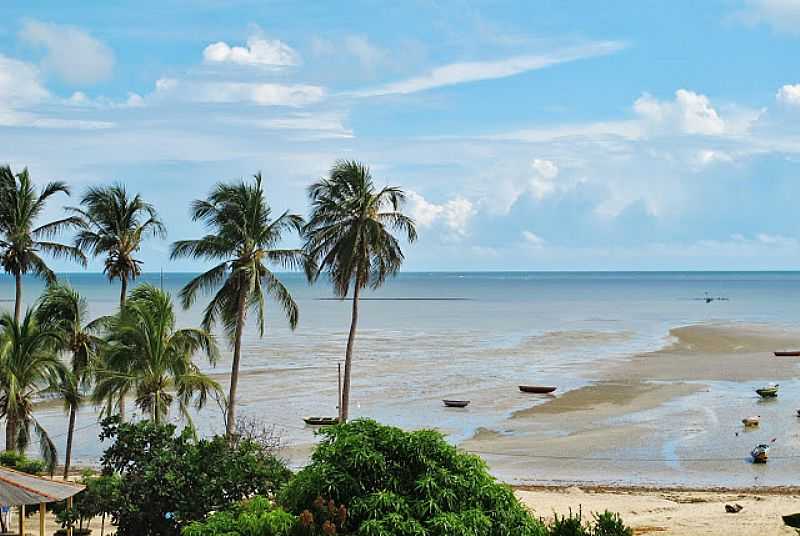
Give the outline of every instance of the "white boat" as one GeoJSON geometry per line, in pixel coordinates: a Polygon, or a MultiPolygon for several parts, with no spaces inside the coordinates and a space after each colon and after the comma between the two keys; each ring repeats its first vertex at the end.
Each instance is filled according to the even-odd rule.
{"type": "Polygon", "coordinates": [[[760,416],[752,416],[742,419],[743,426],[747,427],[754,427],[759,425],[760,421],[760,416]]]}

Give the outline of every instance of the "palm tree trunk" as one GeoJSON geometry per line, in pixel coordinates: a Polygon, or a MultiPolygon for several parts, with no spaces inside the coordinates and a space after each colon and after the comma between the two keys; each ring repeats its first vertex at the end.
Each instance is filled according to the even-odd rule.
{"type": "Polygon", "coordinates": [[[16,288],[15,301],[15,320],[18,325],[21,319],[22,295],[22,275],[18,273],[15,276],[15,284],[16,288]]]}
{"type": "Polygon", "coordinates": [[[245,318],[246,295],[243,289],[240,293],[237,314],[237,321],[235,330],[234,351],[230,383],[226,421],[226,436],[230,439],[233,435],[235,431],[235,406],[241,354],[241,345],[242,333],[244,328],[245,318]]]}
{"type": "Polygon", "coordinates": [[[71,455],[73,443],[74,430],[76,417],[76,408],[71,406],[70,410],[65,457],[63,479],[67,480],[69,472],[71,460],[71,455]]]}
{"type": "Polygon", "coordinates": [[[17,429],[16,420],[8,416],[6,420],[6,451],[16,451],[17,449],[16,443],[17,429]]]}
{"type": "Polygon", "coordinates": [[[349,417],[349,406],[351,379],[352,361],[352,356],[358,319],[358,307],[360,291],[360,278],[357,276],[354,290],[352,304],[352,311],[351,324],[348,337],[345,359],[345,367],[342,394],[342,399],[340,402],[340,422],[345,423],[349,417]]]}
{"type": "MultiPolygon", "coordinates": [[[[128,283],[127,276],[123,275],[120,279],[121,279],[120,301],[120,313],[125,306],[126,300],[128,283]]],[[[118,412],[119,418],[121,423],[125,422],[125,391],[119,395],[118,412]]]]}

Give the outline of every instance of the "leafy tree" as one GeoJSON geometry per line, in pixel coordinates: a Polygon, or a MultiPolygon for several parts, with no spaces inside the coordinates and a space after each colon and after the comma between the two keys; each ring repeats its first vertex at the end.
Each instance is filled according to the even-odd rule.
{"type": "Polygon", "coordinates": [[[30,441],[30,430],[32,426],[38,436],[40,451],[49,468],[54,468],[57,458],[57,450],[45,430],[36,419],[33,412],[34,399],[44,392],[56,390],[66,371],[55,350],[60,342],[59,333],[53,328],[41,325],[37,320],[36,309],[29,309],[21,322],[17,322],[13,316],[6,312],[0,314],[0,416],[6,419],[6,450],[16,450],[24,453],[30,441]]]}
{"type": "Polygon", "coordinates": [[[296,517],[278,508],[275,508],[267,498],[258,496],[237,504],[227,510],[212,514],[206,521],[194,521],[181,531],[183,536],[288,536],[296,532],[297,521],[296,517]]]}
{"type": "Polygon", "coordinates": [[[136,392],[135,404],[157,424],[167,416],[172,401],[177,400],[180,414],[191,424],[189,409],[193,401],[196,409],[203,409],[209,398],[218,399],[223,396],[219,383],[200,371],[191,358],[202,350],[211,364],[215,364],[218,357],[217,345],[212,335],[205,330],[192,328],[177,329],[175,316],[171,299],[167,293],[149,284],[135,288],[121,311],[106,321],[108,334],[103,369],[97,371],[97,381],[93,397],[97,401],[106,400],[126,391],[136,392]]]}
{"type": "Polygon", "coordinates": [[[290,472],[274,453],[259,443],[248,439],[229,440],[222,436],[196,441],[187,429],[176,436],[176,427],[147,421],[134,424],[120,423],[116,417],[104,420],[101,440],[111,439],[114,443],[105,451],[102,460],[104,474],[119,474],[121,478],[120,498],[112,513],[118,536],[140,535],[144,536],[175,535],[190,522],[202,520],[212,511],[224,510],[237,502],[254,495],[273,496],[275,492],[290,477],[290,472]]]}
{"type": "MultiPolygon", "coordinates": [[[[135,257],[141,246],[143,238],[147,235],[166,238],[166,230],[154,207],[137,194],[131,198],[123,184],[117,184],[110,186],[89,188],[81,199],[81,207],[70,208],[82,225],[75,239],[76,247],[96,257],[101,256],[105,257],[104,272],[110,281],[120,279],[120,309],[125,304],[129,281],[135,280],[141,273],[141,261],[135,257]]],[[[119,392],[118,407],[119,414],[124,421],[125,415],[125,399],[126,391],[119,392]]]]}
{"type": "Polygon", "coordinates": [[[335,528],[337,533],[356,533],[362,535],[455,536],[466,535],[504,536],[508,535],[543,536],[546,532],[542,524],[531,517],[507,486],[498,483],[489,473],[484,463],[479,457],[461,452],[446,442],[440,433],[426,430],[407,433],[397,428],[383,426],[371,420],[357,420],[320,431],[322,439],[312,456],[312,463],[299,472],[280,493],[279,502],[291,513],[302,514],[322,498],[347,507],[346,521],[335,528]]]}
{"type": "Polygon", "coordinates": [[[4,270],[14,276],[16,288],[14,318],[18,324],[21,320],[23,287],[22,278],[24,274],[31,273],[51,284],[57,277],[39,254],[43,253],[58,258],[67,258],[86,265],[86,258],[78,248],[51,241],[53,238],[66,229],[79,225],[80,220],[72,216],[37,225],[37,220],[42,214],[49,199],[60,192],[69,195],[70,191],[65,183],[57,181],[48,183],[38,191],[31,181],[27,168],[14,176],[9,166],[2,166],[0,170],[0,262],[4,270]]]}
{"type": "Polygon", "coordinates": [[[120,500],[119,494],[122,481],[118,474],[97,475],[84,471],[80,483],[86,488],[74,497],[72,508],[68,508],[65,501],[50,503],[52,509],[63,528],[73,527],[73,534],[89,528],[93,518],[101,516],[104,524],[106,515],[110,514],[118,507],[120,500]],[[77,523],[77,530],[74,529],[77,523]]]}
{"type": "Polygon", "coordinates": [[[304,249],[313,262],[309,264],[309,277],[315,281],[321,273],[327,272],[332,282],[335,295],[344,299],[353,285],[352,314],[345,356],[345,369],[339,420],[344,422],[348,419],[353,351],[356,333],[360,292],[367,286],[376,289],[399,270],[404,258],[400,245],[392,230],[402,232],[409,243],[417,239],[414,221],[399,210],[406,196],[399,187],[386,187],[376,191],[369,168],[364,164],[353,161],[337,161],[330,172],[330,176],[311,185],[309,192],[312,208],[310,219],[304,230],[306,241],[304,249]]]}
{"type": "Polygon", "coordinates": [[[57,283],[48,287],[41,297],[36,313],[39,324],[55,331],[59,336],[58,349],[70,355],[70,366],[60,381],[58,389],[64,400],[65,408],[69,415],[64,467],[64,478],[68,477],[70,466],[76,415],[84,398],[83,391],[91,382],[92,371],[102,342],[97,334],[100,321],[88,321],[88,305],[86,299],[68,285],[57,283]]]}
{"type": "Polygon", "coordinates": [[[280,248],[288,232],[300,230],[304,222],[300,216],[285,212],[273,220],[271,209],[267,203],[260,174],[256,174],[253,182],[218,183],[206,199],[193,201],[191,210],[193,220],[203,222],[210,233],[200,239],[176,241],[172,247],[171,258],[187,257],[214,261],[218,263],[208,271],[194,278],[180,292],[184,308],[192,307],[199,291],[216,292],[204,311],[202,326],[209,331],[220,320],[233,346],[233,358],[227,407],[226,432],[230,437],[235,427],[236,396],[241,356],[241,344],[248,311],[254,312],[257,316],[260,337],[264,332],[265,293],[276,300],[287,317],[291,328],[295,328],[298,321],[298,308],[289,291],[269,268],[270,264],[293,270],[304,265],[304,256],[301,250],[280,248]]]}

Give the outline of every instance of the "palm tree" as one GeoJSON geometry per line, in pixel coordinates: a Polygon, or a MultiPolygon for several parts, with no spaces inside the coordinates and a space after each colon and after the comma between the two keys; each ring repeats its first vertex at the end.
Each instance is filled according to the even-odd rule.
{"type": "Polygon", "coordinates": [[[241,341],[248,311],[254,311],[257,315],[260,337],[264,332],[264,294],[268,294],[276,300],[287,317],[291,328],[295,328],[298,321],[298,308],[289,291],[268,267],[267,262],[290,270],[304,266],[304,255],[300,249],[280,249],[279,245],[287,231],[300,231],[304,222],[300,216],[286,212],[273,220],[262,187],[261,173],[254,175],[254,182],[219,183],[212,190],[207,199],[194,201],[191,210],[193,221],[203,221],[210,233],[198,240],[186,240],[174,242],[170,258],[187,257],[217,261],[214,267],[193,279],[185,285],[180,294],[184,308],[192,307],[199,291],[217,291],[204,311],[202,326],[209,330],[219,319],[233,345],[233,359],[227,408],[226,429],[229,438],[234,434],[236,395],[241,355],[241,341]]]}
{"type": "Polygon", "coordinates": [[[345,369],[340,407],[340,422],[348,420],[353,347],[355,339],[360,291],[367,286],[377,290],[388,277],[397,273],[404,259],[398,240],[392,235],[391,230],[403,232],[409,244],[417,238],[414,221],[399,210],[406,196],[399,187],[386,187],[376,190],[368,167],[360,162],[339,160],[334,164],[327,179],[322,179],[309,187],[309,196],[312,204],[311,215],[303,231],[306,237],[305,250],[311,262],[309,276],[313,282],[324,272],[328,273],[336,296],[344,300],[352,284],[352,315],[345,356],[345,369]]]}
{"type": "Polygon", "coordinates": [[[195,353],[203,351],[211,364],[215,364],[218,357],[217,345],[212,335],[204,329],[177,329],[172,301],[167,293],[149,284],[144,284],[134,289],[122,310],[107,321],[108,336],[104,369],[97,371],[97,381],[93,397],[97,403],[130,388],[136,395],[135,404],[157,424],[167,416],[173,400],[177,399],[181,415],[192,425],[189,408],[193,401],[196,409],[203,409],[209,397],[219,400],[223,395],[219,384],[201,371],[191,358],[195,353]]]}
{"type": "Polygon", "coordinates": [[[76,238],[75,245],[93,256],[105,256],[104,271],[109,280],[119,279],[121,284],[120,295],[120,308],[124,305],[126,299],[128,283],[136,279],[141,273],[141,261],[133,257],[140,248],[143,237],[148,234],[162,239],[166,237],[166,230],[153,206],[145,202],[138,193],[133,198],[129,197],[124,185],[116,184],[111,186],[89,188],[81,200],[82,208],[73,207],[69,209],[82,221],[82,227],[76,238]]]}
{"type": "Polygon", "coordinates": [[[49,286],[40,299],[36,314],[39,324],[57,332],[59,336],[58,350],[70,353],[70,366],[61,380],[58,389],[64,400],[65,410],[69,412],[69,419],[64,467],[64,479],[68,476],[70,467],[76,415],[84,397],[83,392],[87,386],[91,384],[92,374],[102,342],[97,334],[103,319],[87,322],[88,308],[86,299],[70,286],[63,284],[55,284],[49,286]]]}
{"type": "MultiPolygon", "coordinates": [[[[75,240],[75,246],[95,256],[105,256],[104,271],[109,280],[119,279],[121,284],[119,301],[121,309],[125,304],[129,281],[135,280],[141,273],[141,261],[133,257],[140,248],[143,237],[149,234],[155,237],[166,238],[166,230],[154,207],[143,200],[138,193],[131,199],[124,185],[116,184],[111,186],[89,188],[81,200],[81,208],[73,207],[69,209],[82,221],[82,227],[75,240]]],[[[126,391],[122,389],[118,403],[118,410],[121,421],[125,419],[125,399],[126,391]]]]}
{"type": "Polygon", "coordinates": [[[14,176],[9,166],[2,166],[0,170],[0,262],[6,272],[14,276],[16,285],[14,318],[18,324],[21,320],[22,302],[22,278],[24,274],[32,273],[50,283],[56,281],[56,276],[39,254],[43,253],[58,258],[65,258],[77,261],[85,266],[86,260],[82,252],[77,248],[51,241],[54,237],[66,229],[79,225],[80,220],[73,216],[55,220],[37,226],[36,221],[42,214],[49,199],[57,193],[69,195],[70,191],[65,183],[57,181],[48,183],[39,190],[33,185],[26,168],[14,176]]]}
{"type": "Polygon", "coordinates": [[[50,468],[55,466],[57,456],[54,444],[33,415],[34,400],[43,393],[54,391],[66,373],[66,369],[55,351],[60,341],[59,332],[38,322],[35,309],[28,309],[21,322],[17,322],[14,317],[7,312],[0,314],[0,415],[6,419],[6,449],[24,452],[29,443],[31,425],[39,438],[39,444],[42,455],[50,468]]]}

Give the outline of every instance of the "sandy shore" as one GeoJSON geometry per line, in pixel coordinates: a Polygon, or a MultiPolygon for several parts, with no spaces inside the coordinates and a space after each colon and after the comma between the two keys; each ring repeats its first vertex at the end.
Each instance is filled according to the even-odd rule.
{"type": "Polygon", "coordinates": [[[567,487],[555,488],[541,487],[520,489],[516,492],[519,498],[540,517],[552,518],[554,512],[560,515],[581,509],[584,517],[591,517],[591,512],[614,511],[620,513],[627,525],[633,528],[635,534],[713,536],[792,535],[797,534],[793,529],[784,525],[780,516],[800,511],[800,490],[771,490],[705,491],[590,488],[567,487]],[[725,504],[740,504],[744,508],[737,514],[730,514],[725,511],[725,504]]]}

